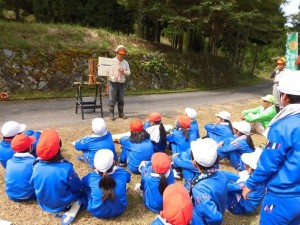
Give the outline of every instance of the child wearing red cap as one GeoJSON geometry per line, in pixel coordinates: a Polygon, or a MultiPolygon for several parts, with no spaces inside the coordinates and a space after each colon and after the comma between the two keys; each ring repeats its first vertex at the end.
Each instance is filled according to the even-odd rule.
{"type": "Polygon", "coordinates": [[[136,184],[135,190],[142,195],[144,199],[144,203],[151,211],[155,212],[159,212],[162,208],[162,198],[165,188],[169,185],[174,183],[174,176],[173,172],[170,168],[171,161],[168,155],[164,153],[158,152],[160,153],[154,153],[151,159],[151,161],[147,162],[144,161],[140,163],[139,169],[141,173],[141,183],[136,184]]]}
{"type": "Polygon", "coordinates": [[[23,134],[17,134],[13,139],[11,143],[11,147],[15,153],[12,158],[7,161],[7,165],[5,173],[5,178],[6,188],[5,190],[9,198],[10,199],[18,202],[36,199],[35,191],[33,185],[30,184],[30,180],[33,170],[32,166],[34,161],[35,161],[35,157],[31,153],[33,148],[32,146],[36,139],[32,136],[27,136],[23,134]]]}
{"type": "Polygon", "coordinates": [[[154,152],[164,152],[167,146],[167,142],[166,137],[167,136],[165,128],[162,122],[162,117],[159,113],[155,112],[152,112],[149,116],[146,123],[144,125],[144,129],[150,134],[150,138],[154,148],[154,152]]]}
{"type": "Polygon", "coordinates": [[[75,149],[79,151],[82,151],[83,155],[77,157],[78,160],[83,162],[87,162],[90,167],[94,169],[94,156],[98,150],[103,149],[109,149],[113,152],[114,156],[114,160],[118,161],[118,157],[117,154],[115,150],[115,146],[112,138],[112,134],[107,130],[107,127],[105,121],[101,118],[95,118],[92,122],[92,130],[93,134],[80,139],[79,140],[75,142],[75,149]]]}
{"type": "Polygon", "coordinates": [[[144,129],[143,124],[141,120],[135,119],[130,124],[130,132],[131,132],[130,136],[121,137],[120,142],[122,150],[120,157],[119,166],[124,167],[126,162],[129,170],[134,174],[138,174],[140,173],[138,169],[139,166],[142,161],[150,161],[151,158],[154,152],[153,150],[153,146],[150,139],[150,135],[144,129]]]}
{"type": "Polygon", "coordinates": [[[223,111],[216,114],[215,115],[217,116],[216,123],[210,123],[205,125],[204,128],[206,129],[207,133],[206,137],[210,138],[214,140],[218,143],[224,140],[225,139],[233,136],[233,130],[232,125],[230,121],[231,119],[231,115],[230,113],[226,111],[223,111]]]}
{"type": "Polygon", "coordinates": [[[152,225],[186,225],[190,224],[192,218],[193,212],[193,206],[188,192],[182,184],[176,183],[177,184],[172,184],[167,187],[164,192],[163,197],[163,209],[160,213],[151,224],[152,225]]]}
{"type": "Polygon", "coordinates": [[[169,143],[173,154],[178,153],[185,151],[189,148],[190,148],[190,135],[189,131],[191,123],[191,119],[188,116],[184,115],[180,115],[176,118],[175,129],[172,133],[167,136],[167,140],[169,143]]]}
{"type": "Polygon", "coordinates": [[[91,172],[82,179],[83,184],[86,192],[88,196],[88,204],[87,209],[91,215],[100,218],[110,218],[118,216],[124,212],[128,204],[126,187],[129,182],[131,178],[131,174],[127,171],[122,168],[115,166],[114,158],[112,151],[106,149],[102,149],[95,154],[94,164],[95,170],[91,172]]]}
{"type": "Polygon", "coordinates": [[[86,206],[86,197],[84,194],[83,186],[81,181],[74,169],[72,164],[63,158],[60,152],[61,142],[59,135],[56,130],[50,129],[42,132],[40,139],[37,145],[37,152],[38,158],[34,165],[30,183],[34,186],[38,202],[41,208],[46,211],[52,213],[56,213],[67,210],[70,206],[78,204],[83,208],[86,206]]]}

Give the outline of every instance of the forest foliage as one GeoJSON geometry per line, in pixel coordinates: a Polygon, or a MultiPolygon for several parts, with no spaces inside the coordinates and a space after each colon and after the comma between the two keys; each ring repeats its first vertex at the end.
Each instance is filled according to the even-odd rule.
{"type": "Polygon", "coordinates": [[[35,22],[52,23],[65,23],[97,28],[104,28],[109,31],[124,35],[135,33],[139,38],[160,43],[164,38],[175,49],[183,53],[196,53],[226,57],[233,73],[238,73],[246,68],[249,74],[253,74],[259,63],[284,54],[285,48],[285,33],[290,30],[297,30],[300,26],[299,15],[292,16],[291,21],[293,28],[288,29],[285,25],[287,20],[282,11],[281,6],[287,3],[287,0],[199,0],[77,0],[0,0],[1,17],[7,18],[7,12],[11,10],[15,13],[13,19],[17,21],[24,21],[27,16],[32,15],[35,22]]]}

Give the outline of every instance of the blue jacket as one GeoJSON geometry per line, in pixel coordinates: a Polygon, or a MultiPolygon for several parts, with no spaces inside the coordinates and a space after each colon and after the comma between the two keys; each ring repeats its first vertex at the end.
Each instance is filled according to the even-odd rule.
{"type": "Polygon", "coordinates": [[[227,181],[223,174],[218,171],[213,175],[207,178],[200,181],[192,188],[192,192],[194,208],[193,212],[192,225],[207,225],[205,224],[214,225],[218,225],[222,224],[223,220],[223,215],[226,209],[227,193],[227,181]]]}
{"type": "Polygon", "coordinates": [[[120,139],[120,143],[122,147],[122,151],[120,157],[121,161],[126,161],[127,159],[127,164],[128,168],[132,173],[139,174],[139,172],[138,168],[141,162],[144,161],[150,161],[152,156],[154,152],[153,150],[153,146],[150,139],[146,139],[144,140],[140,143],[134,143],[130,142],[130,138],[131,137],[127,136],[120,139]]]}
{"type": "Polygon", "coordinates": [[[35,160],[34,156],[29,153],[15,153],[13,157],[7,161],[7,165],[5,173],[6,192],[9,198],[14,201],[21,201],[32,200],[36,198],[34,188],[30,183],[30,179],[32,174],[33,169],[32,165],[35,160]]]}
{"type": "Polygon", "coordinates": [[[191,154],[191,149],[189,148],[186,152],[182,152],[177,156],[173,158],[174,167],[177,168],[181,168],[182,170],[183,178],[184,178],[186,182],[185,186],[188,190],[189,189],[189,185],[195,176],[199,174],[199,170],[194,167],[192,163],[191,154]]]}
{"type": "Polygon", "coordinates": [[[31,136],[35,137],[35,141],[32,145],[33,149],[31,153],[36,159],[37,156],[36,151],[36,147],[40,137],[41,133],[40,131],[35,131],[35,132],[32,130],[27,130],[23,133],[27,136],[31,136]]]}
{"type": "Polygon", "coordinates": [[[6,168],[6,164],[9,159],[11,159],[14,153],[14,152],[11,148],[11,141],[6,141],[3,139],[0,144],[0,162],[3,167],[6,168]]]}
{"type": "Polygon", "coordinates": [[[230,138],[231,142],[227,145],[225,144],[217,149],[218,154],[221,159],[226,158],[228,158],[232,165],[235,169],[240,171],[245,169],[244,164],[241,159],[241,155],[244,153],[249,153],[254,152],[254,150],[250,148],[250,147],[247,142],[247,135],[243,135],[239,137],[235,136],[235,138],[230,138]]]}
{"type": "Polygon", "coordinates": [[[195,120],[191,122],[191,126],[189,132],[190,130],[190,140],[193,141],[198,140],[196,139],[200,138],[200,135],[198,123],[196,120],[195,120]]]}
{"type": "Polygon", "coordinates": [[[82,178],[83,185],[88,197],[88,205],[87,209],[92,216],[99,218],[110,218],[118,216],[124,212],[128,204],[126,187],[129,182],[131,178],[131,174],[127,171],[121,168],[115,167],[114,172],[109,175],[115,180],[116,186],[114,190],[115,198],[112,200],[107,199],[106,201],[102,201],[101,197],[103,196],[103,192],[99,187],[99,183],[102,178],[96,171],[92,171],[87,175],[82,178]]]}
{"type": "Polygon", "coordinates": [[[167,136],[167,140],[171,146],[173,154],[178,153],[185,151],[190,148],[190,144],[191,140],[189,136],[189,140],[186,141],[184,133],[179,129],[174,129],[173,133],[172,133],[167,136]]]}
{"type": "Polygon", "coordinates": [[[221,123],[217,124],[207,124],[203,127],[206,129],[207,133],[207,137],[214,139],[217,143],[218,143],[223,140],[232,136],[233,136],[233,133],[231,129],[230,128],[228,123],[221,123]]]}
{"type": "Polygon", "coordinates": [[[65,160],[58,162],[48,162],[40,160],[33,166],[33,173],[30,182],[34,187],[38,202],[41,208],[46,211],[52,213],[56,213],[65,210],[72,202],[80,199],[82,204],[86,203],[86,198],[84,198],[83,186],[81,180],[73,169],[73,165],[69,162],[65,160]]]}
{"type": "MultiPolygon", "coordinates": [[[[148,209],[149,208],[152,211],[157,213],[161,211],[163,208],[163,201],[162,196],[159,191],[159,188],[160,178],[159,174],[155,173],[152,168],[152,163],[150,160],[146,165],[141,167],[141,190],[143,190],[144,196],[144,203],[148,209]]],[[[171,172],[167,175],[166,176],[168,185],[172,184],[175,182],[174,175],[172,170],[168,170],[171,172]]]]}
{"type": "Polygon", "coordinates": [[[221,172],[225,175],[229,182],[227,186],[228,188],[227,210],[234,214],[243,214],[255,212],[255,211],[260,204],[263,199],[265,195],[265,191],[266,189],[264,185],[258,185],[253,191],[248,194],[249,199],[245,200],[242,195],[242,189],[245,185],[245,181],[241,181],[237,182],[240,178],[241,177],[237,174],[231,172],[223,171],[221,172]]]}
{"type": "Polygon", "coordinates": [[[165,219],[160,216],[157,216],[151,223],[151,225],[173,225],[169,223],[165,220],[165,219]]]}
{"type": "Polygon", "coordinates": [[[112,138],[112,134],[108,131],[107,134],[101,137],[100,137],[96,135],[91,135],[83,138],[75,142],[75,149],[83,152],[83,156],[86,160],[91,168],[94,168],[94,157],[97,151],[101,149],[107,149],[111,150],[114,154],[114,160],[117,160],[118,158],[115,148],[115,146],[112,138]]]}
{"type": "Polygon", "coordinates": [[[299,162],[300,156],[300,143],[299,139],[300,135],[300,114],[293,115],[289,115],[271,125],[268,135],[268,141],[259,159],[257,167],[253,174],[247,179],[246,186],[253,191],[257,185],[261,183],[267,182],[268,193],[281,197],[300,197],[300,166],[299,162]]]}

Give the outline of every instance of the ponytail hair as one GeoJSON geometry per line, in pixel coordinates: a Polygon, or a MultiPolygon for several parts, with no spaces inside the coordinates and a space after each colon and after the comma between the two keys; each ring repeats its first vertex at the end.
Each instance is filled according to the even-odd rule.
{"type": "Polygon", "coordinates": [[[116,197],[115,196],[114,190],[116,186],[116,182],[115,181],[108,173],[112,171],[113,167],[113,165],[107,172],[103,172],[103,173],[98,171],[99,174],[102,175],[102,179],[99,182],[99,187],[103,192],[103,196],[102,194],[101,200],[103,201],[108,200],[106,199],[112,200],[116,197]]]}
{"type": "Polygon", "coordinates": [[[162,196],[165,189],[166,189],[168,185],[166,176],[164,175],[166,174],[160,174],[159,190],[159,191],[162,196]]]}
{"type": "Polygon", "coordinates": [[[246,141],[249,146],[252,150],[255,150],[255,147],[252,139],[250,135],[246,135],[247,137],[246,141]]]}
{"type": "Polygon", "coordinates": [[[233,135],[234,133],[233,129],[234,129],[231,122],[229,121],[231,120],[223,120],[229,124],[229,127],[232,132],[233,135]]]}
{"type": "Polygon", "coordinates": [[[162,122],[160,122],[159,125],[160,136],[160,140],[162,143],[166,143],[167,140],[166,137],[167,136],[166,131],[162,122]]]}
{"type": "Polygon", "coordinates": [[[190,135],[189,130],[185,128],[181,128],[182,131],[185,137],[185,140],[188,141],[189,141],[190,135]]]}

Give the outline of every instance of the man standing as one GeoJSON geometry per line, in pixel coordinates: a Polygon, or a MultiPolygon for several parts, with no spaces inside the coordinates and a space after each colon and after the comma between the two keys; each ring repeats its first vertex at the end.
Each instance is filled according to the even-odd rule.
{"type": "Polygon", "coordinates": [[[118,108],[119,118],[127,119],[127,118],[124,114],[124,104],[125,84],[126,76],[129,76],[131,73],[128,62],[127,61],[123,59],[127,52],[126,48],[124,46],[120,45],[116,48],[115,52],[116,56],[113,60],[117,60],[119,64],[118,73],[119,74],[113,74],[107,79],[109,79],[108,83],[109,91],[109,106],[110,118],[111,120],[115,120],[114,113],[115,104],[117,103],[118,104],[118,108]]]}
{"type": "Polygon", "coordinates": [[[274,79],[273,91],[273,95],[275,99],[275,108],[277,112],[278,113],[282,107],[282,106],[280,103],[280,98],[278,89],[279,81],[283,74],[285,70],[286,61],[287,60],[283,57],[276,59],[276,63],[277,65],[275,69],[270,75],[271,78],[274,79]]]}
{"type": "Polygon", "coordinates": [[[299,211],[300,199],[300,166],[299,162],[300,154],[300,143],[299,139],[300,135],[300,71],[289,71],[287,75],[281,78],[278,88],[280,92],[280,98],[283,108],[274,118],[270,123],[265,133],[268,139],[268,141],[260,157],[257,168],[251,176],[247,180],[243,189],[243,198],[248,199],[248,194],[260,184],[267,184],[267,193],[261,207],[260,218],[260,224],[264,224],[273,225],[277,224],[296,225],[300,224],[300,215],[299,211]]]}

